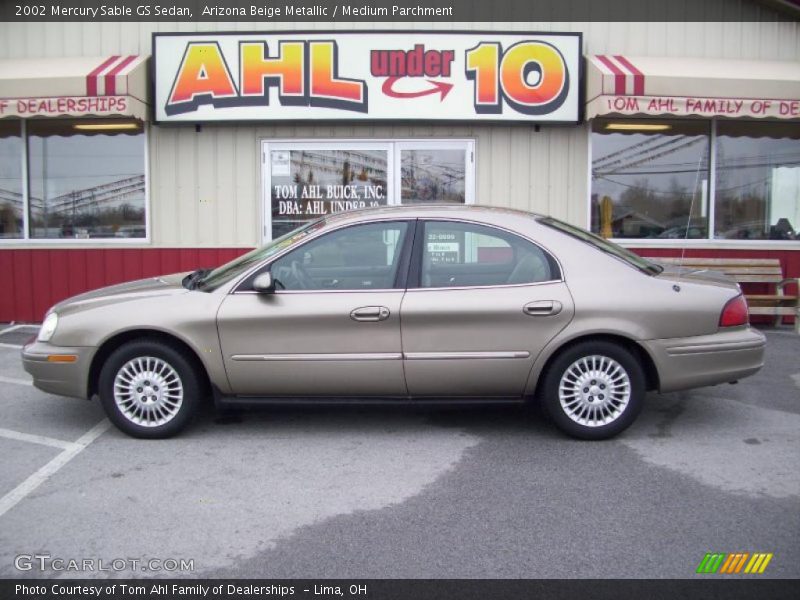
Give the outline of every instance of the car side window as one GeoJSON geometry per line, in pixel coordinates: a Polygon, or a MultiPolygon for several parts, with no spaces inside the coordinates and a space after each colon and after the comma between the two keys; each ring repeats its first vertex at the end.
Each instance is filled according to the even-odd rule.
{"type": "Polygon", "coordinates": [[[381,222],[354,226],[331,232],[298,247],[273,262],[270,269],[279,289],[294,290],[344,290],[389,289],[394,288],[403,243],[408,226],[407,222],[381,222]]]}
{"type": "Polygon", "coordinates": [[[523,284],[555,280],[560,278],[557,264],[551,256],[534,244],[518,236],[490,227],[469,223],[429,221],[424,224],[424,230],[420,284],[424,288],[523,284]]]}

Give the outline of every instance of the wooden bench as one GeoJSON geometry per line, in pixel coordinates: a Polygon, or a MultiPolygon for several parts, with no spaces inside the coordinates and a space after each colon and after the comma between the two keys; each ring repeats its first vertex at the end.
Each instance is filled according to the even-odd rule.
{"type": "Polygon", "coordinates": [[[800,334],[800,303],[798,299],[800,292],[800,278],[784,278],[779,259],[706,258],[693,257],[681,259],[677,257],[653,257],[652,260],[671,265],[681,265],[688,268],[702,270],[711,270],[724,273],[740,284],[768,284],[774,287],[774,293],[766,294],[745,293],[751,315],[775,315],[775,325],[780,325],[784,316],[794,316],[794,328],[796,333],[800,334]],[[785,288],[794,282],[798,287],[798,291],[793,295],[787,294],[785,288]]]}

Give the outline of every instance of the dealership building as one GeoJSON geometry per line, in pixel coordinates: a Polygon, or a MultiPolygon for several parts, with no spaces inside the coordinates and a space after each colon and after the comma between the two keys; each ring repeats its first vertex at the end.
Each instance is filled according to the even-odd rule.
{"type": "Polygon", "coordinates": [[[476,203],[545,213],[593,231],[649,256],[780,258],[785,275],[800,278],[800,12],[768,2],[731,0],[723,5],[748,19],[713,22],[376,23],[166,23],[162,22],[0,23],[0,269],[7,283],[0,297],[0,321],[39,321],[50,305],[68,296],[121,281],[217,265],[321,215],[368,206],[431,203],[476,203]]]}

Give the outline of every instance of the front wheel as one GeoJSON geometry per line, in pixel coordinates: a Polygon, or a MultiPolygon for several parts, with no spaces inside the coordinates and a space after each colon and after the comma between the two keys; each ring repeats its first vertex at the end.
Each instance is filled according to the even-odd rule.
{"type": "Polygon", "coordinates": [[[597,341],[579,343],[561,353],[548,368],[543,381],[543,400],[547,411],[559,429],[571,436],[582,439],[597,440],[613,437],[631,425],[641,410],[646,391],[644,374],[639,359],[623,346],[610,342],[597,341]]]}
{"type": "Polygon", "coordinates": [[[195,411],[201,391],[201,386],[194,366],[180,351],[157,340],[137,340],[125,344],[113,352],[106,361],[101,371],[99,381],[99,393],[101,402],[110,420],[122,431],[134,437],[145,438],[165,438],[175,435],[188,424],[195,411]]]}

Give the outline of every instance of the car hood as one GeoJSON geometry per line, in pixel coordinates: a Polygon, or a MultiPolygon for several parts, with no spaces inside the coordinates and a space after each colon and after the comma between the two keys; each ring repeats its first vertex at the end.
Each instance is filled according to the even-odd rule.
{"type": "Polygon", "coordinates": [[[101,288],[69,298],[55,305],[52,309],[60,314],[66,314],[110,304],[118,304],[146,298],[181,294],[189,292],[182,286],[181,282],[188,272],[174,274],[138,280],[101,288]]]}
{"type": "Polygon", "coordinates": [[[738,283],[723,272],[704,269],[699,269],[668,264],[659,263],[664,269],[657,277],[672,280],[676,282],[685,281],[689,281],[695,283],[703,283],[728,288],[735,290],[740,290],[738,283]]]}

